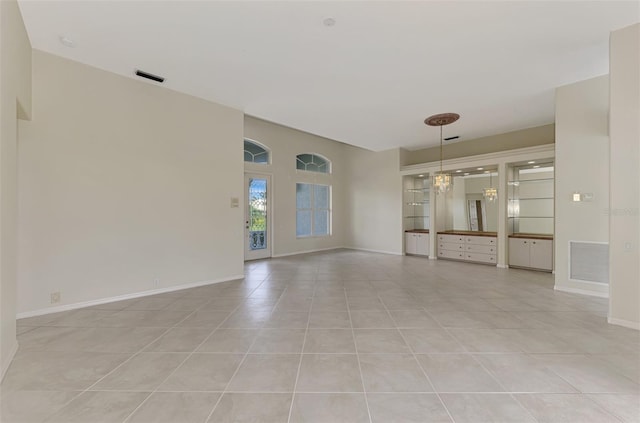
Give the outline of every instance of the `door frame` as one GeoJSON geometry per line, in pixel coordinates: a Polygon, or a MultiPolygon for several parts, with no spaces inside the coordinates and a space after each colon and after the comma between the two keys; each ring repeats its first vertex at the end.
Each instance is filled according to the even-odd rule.
{"type": "Polygon", "coordinates": [[[273,213],[273,178],[271,173],[258,172],[252,171],[244,171],[244,186],[243,190],[244,202],[243,235],[244,239],[243,243],[244,257],[244,261],[257,260],[271,258],[273,255],[273,213]],[[252,254],[248,247],[248,230],[247,226],[249,207],[248,190],[250,178],[262,178],[267,180],[267,202],[266,211],[267,221],[266,228],[267,236],[266,238],[267,248],[259,251],[266,254],[252,254]]]}

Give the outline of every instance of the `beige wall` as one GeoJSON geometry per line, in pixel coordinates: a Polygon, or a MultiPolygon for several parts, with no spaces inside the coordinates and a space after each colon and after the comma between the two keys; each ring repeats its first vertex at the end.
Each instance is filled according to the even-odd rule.
{"type": "Polygon", "coordinates": [[[348,247],[395,254],[402,254],[403,248],[402,196],[403,192],[402,177],[399,172],[399,149],[394,149],[381,152],[373,152],[359,148],[350,146],[346,148],[347,162],[347,196],[346,201],[349,218],[347,245],[348,247]]]}
{"type": "Polygon", "coordinates": [[[345,246],[346,214],[345,194],[347,187],[346,170],[347,164],[345,155],[346,145],[332,140],[248,116],[244,118],[244,137],[261,143],[271,150],[271,165],[262,165],[245,163],[245,171],[272,174],[272,211],[273,245],[272,256],[278,256],[341,247],[345,246]],[[296,238],[296,182],[332,185],[332,236],[296,238]],[[302,153],[315,153],[327,158],[332,162],[332,171],[330,175],[296,170],[296,156],[302,153]]]}
{"type": "MultiPolygon", "coordinates": [[[[444,160],[497,152],[535,146],[540,145],[551,144],[555,142],[554,124],[547,125],[536,127],[485,137],[465,141],[453,142],[444,142],[443,151],[443,158],[444,160]]],[[[431,162],[440,160],[440,146],[412,151],[403,150],[400,157],[402,166],[431,162]]]]}
{"type": "Polygon", "coordinates": [[[33,52],[34,121],[20,123],[19,187],[20,191],[18,313],[50,308],[50,294],[59,290],[64,305],[206,281],[223,280],[243,275],[242,247],[242,208],[230,208],[230,197],[242,197],[243,176],[242,133],[242,112],[189,96],[103,71],[38,51],[33,52]]]}
{"type": "Polygon", "coordinates": [[[17,214],[18,209],[17,170],[17,118],[26,119],[31,116],[31,48],[16,1],[0,1],[0,219],[0,366],[0,380],[4,374],[17,347],[15,318],[16,314],[17,251],[17,214]]]}
{"type": "Polygon", "coordinates": [[[640,23],[611,33],[610,45],[610,161],[611,165],[610,182],[610,312],[609,316],[612,323],[621,324],[640,329],[640,226],[639,222],[640,194],[640,23]]]}
{"type": "Polygon", "coordinates": [[[607,75],[560,87],[556,91],[555,200],[555,281],[556,289],[573,290],[604,294],[608,293],[608,287],[569,280],[568,257],[569,241],[609,242],[608,218],[606,212],[609,206],[609,148],[608,125],[609,79],[607,75]],[[572,194],[576,191],[593,194],[593,200],[589,202],[572,202],[572,194]]]}

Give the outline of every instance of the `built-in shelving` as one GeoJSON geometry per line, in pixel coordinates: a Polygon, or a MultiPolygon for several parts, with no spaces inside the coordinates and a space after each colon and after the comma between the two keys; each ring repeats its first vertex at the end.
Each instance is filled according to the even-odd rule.
{"type": "Polygon", "coordinates": [[[429,182],[428,178],[415,176],[407,176],[404,180],[403,214],[404,218],[404,230],[426,230],[430,228],[429,201],[429,182]]]}
{"type": "Polygon", "coordinates": [[[537,178],[527,174],[522,175],[516,170],[513,175],[517,178],[508,182],[508,211],[507,215],[509,220],[510,233],[526,232],[529,233],[553,233],[554,217],[554,177],[549,177],[537,178]],[[523,177],[529,176],[531,178],[523,179],[523,177]]]}

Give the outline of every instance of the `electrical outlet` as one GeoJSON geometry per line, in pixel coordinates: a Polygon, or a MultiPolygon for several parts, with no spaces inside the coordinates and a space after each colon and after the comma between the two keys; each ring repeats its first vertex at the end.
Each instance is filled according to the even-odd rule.
{"type": "Polygon", "coordinates": [[[59,303],[61,300],[61,295],[59,291],[58,291],[50,294],[50,300],[51,304],[59,303]]]}
{"type": "Polygon", "coordinates": [[[154,288],[158,288],[160,283],[160,279],[159,278],[155,278],[153,281],[153,284],[154,288]]]}

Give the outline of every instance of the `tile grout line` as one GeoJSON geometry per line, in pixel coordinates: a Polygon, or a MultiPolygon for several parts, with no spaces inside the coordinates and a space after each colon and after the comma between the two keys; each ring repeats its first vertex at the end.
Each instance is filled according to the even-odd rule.
{"type": "MultiPolygon", "coordinates": [[[[146,348],[161,338],[183,321],[191,316],[198,309],[196,309],[177,322],[172,326],[167,328],[164,332],[144,346],[136,352],[131,354],[131,356],[118,365],[101,377],[95,382],[83,390],[79,390],[77,395],[73,396],[70,400],[63,404],[53,415],[60,411],[82,395],[87,392],[91,392],[91,388],[118,369],[138,355],[146,348]]],[[[145,402],[151,394],[150,392],[149,394],[141,404],[145,402]]],[[[114,315],[124,310],[115,311],[114,315]]],[[[150,311],[161,311],[159,310],[147,310],[150,311]]],[[[140,391],[144,393],[149,391],[140,391]]],[[[118,354],[117,352],[112,354],[118,354]]]]}
{"type": "MultiPolygon", "coordinates": [[[[188,353],[187,357],[178,364],[149,394],[122,422],[125,423],[134,415],[136,411],[142,407],[149,399],[153,394],[157,392],[160,387],[164,383],[203,345],[211,336],[214,332],[218,330],[223,323],[236,311],[257,288],[256,286],[246,297],[242,297],[243,299],[233,310],[228,313],[227,317],[220,322],[203,341],[198,344],[191,353],[188,353]]],[[[137,354],[139,354],[155,342],[165,335],[172,329],[176,328],[181,323],[199,311],[199,310],[214,299],[212,298],[211,300],[197,308],[183,319],[171,328],[168,329],[163,335],[141,349],[137,354]]],[[[236,297],[227,297],[231,299],[236,297]]],[[[226,297],[218,297],[222,299],[226,297]]],[[[221,394],[218,401],[222,396],[221,394]]]]}
{"type": "Polygon", "coordinates": [[[355,348],[356,353],[356,357],[361,378],[361,380],[365,402],[368,414],[369,422],[372,423],[372,419],[371,412],[368,400],[368,394],[365,385],[364,381],[364,377],[360,360],[360,356],[356,340],[351,313],[351,308],[349,304],[349,298],[345,288],[345,296],[347,303],[347,310],[349,318],[351,328],[352,336],[355,348]]]}
{"type": "MultiPolygon", "coordinates": [[[[258,328],[258,332],[249,346],[248,345],[247,351],[233,373],[229,380],[220,394],[220,395],[204,422],[209,422],[214,413],[221,401],[224,396],[228,391],[228,388],[249,354],[249,352],[256,342],[259,336],[261,331],[266,323],[266,321],[258,328]]],[[[271,311],[269,316],[271,317],[281,300],[286,290],[286,287],[285,289],[278,298],[271,311]]],[[[259,285],[251,292],[253,293],[260,286],[265,282],[268,277],[259,285]]]]}
{"type": "MultiPolygon", "coordinates": [[[[391,314],[388,308],[381,297],[380,299],[387,314],[392,321],[396,324],[396,329],[400,335],[403,341],[407,346],[413,357],[418,366],[432,388],[435,394],[452,422],[455,422],[454,418],[443,400],[440,395],[437,391],[433,383],[427,373],[418,359],[415,352],[411,346],[407,341],[404,335],[401,330],[397,327],[397,323],[391,314]]],[[[440,324],[435,319],[433,320],[440,324]]],[[[431,317],[428,313],[427,315],[431,317]]]]}
{"type": "MultiPolygon", "coordinates": [[[[578,309],[578,310],[571,311],[567,311],[561,310],[561,312],[555,312],[552,314],[557,314],[558,318],[565,319],[563,321],[565,325],[568,325],[581,315],[583,314],[587,316],[595,317],[591,311],[587,310],[578,309]]],[[[416,284],[421,281],[414,280],[417,278],[410,278],[410,280],[405,281],[406,277],[405,275],[404,277],[405,279],[401,279],[401,282],[397,283],[398,286],[407,293],[411,294],[412,289],[413,290],[417,290],[419,294],[420,292],[424,293],[420,295],[421,299],[429,299],[430,297],[426,291],[426,290],[421,291],[418,289],[416,284]]],[[[477,361],[484,356],[489,356],[489,354],[516,354],[526,356],[532,355],[531,354],[523,351],[513,352],[502,351],[492,352],[472,351],[472,349],[463,346],[466,351],[467,354],[464,355],[470,355],[477,361]]],[[[494,395],[492,394],[499,395],[504,395],[505,393],[511,395],[512,399],[516,394],[536,394],[539,392],[490,392],[492,393],[486,392],[481,392],[483,393],[475,392],[468,392],[471,394],[478,394],[483,395],[481,394],[494,395]]],[[[334,271],[334,274],[338,273],[348,268],[353,267],[353,266],[348,267],[349,263],[346,259],[336,263],[340,266],[343,266],[344,264],[344,268],[340,267],[337,271],[334,271]]],[[[264,283],[266,278],[262,278],[262,280],[257,282],[258,284],[253,287],[248,289],[246,292],[250,292],[250,289],[253,289],[253,294],[249,294],[251,295],[255,295],[255,291],[256,289],[260,289],[260,285],[263,289],[265,287],[264,283]]],[[[593,390],[591,389],[583,391],[582,393],[579,389],[578,391],[574,393],[558,393],[559,394],[574,395],[583,397],[589,395],[589,391],[593,390]]],[[[489,301],[485,298],[492,298],[496,297],[496,294],[490,294],[492,293],[487,294],[488,290],[483,290],[485,291],[479,291],[480,294],[484,294],[484,296],[482,295],[479,296],[484,299],[485,301],[489,301]]],[[[150,342],[152,343],[157,342],[157,340],[167,335],[168,332],[178,326],[176,325],[181,323],[179,321],[177,324],[172,327],[166,329],[166,331],[158,336],[159,337],[154,340],[150,342]]],[[[444,328],[442,329],[458,343],[460,343],[460,342],[457,337],[457,336],[452,335],[453,328],[444,328]]],[[[612,412],[608,411],[604,407],[596,403],[597,405],[596,407],[598,410],[603,409],[609,416],[609,414],[615,416],[613,417],[618,417],[612,412]]],[[[609,341],[609,338],[611,338],[610,342],[611,342],[613,346],[615,342],[621,343],[620,342],[622,341],[618,341],[617,342],[616,337],[607,337],[607,339],[603,339],[603,341],[609,341]]],[[[404,342],[408,344],[406,341],[409,338],[405,338],[402,329],[396,327],[397,330],[399,330],[404,342]]],[[[488,368],[481,363],[479,365],[483,367],[484,367],[485,371],[486,371],[495,378],[495,376],[492,371],[488,370],[488,368]]],[[[497,283],[490,287],[491,291],[499,289],[501,285],[497,283]]],[[[599,328],[602,329],[598,326],[596,326],[597,319],[593,319],[589,322],[593,321],[593,323],[588,323],[595,328],[599,328]]],[[[308,333],[310,326],[310,321],[308,320],[307,328],[307,332],[305,332],[305,340],[302,342],[306,343],[306,337],[308,333]]],[[[150,347],[147,345],[133,355],[136,355],[142,353],[146,349],[150,347]]],[[[443,291],[436,296],[436,300],[439,296],[443,298],[446,296],[447,292],[443,291]]],[[[433,354],[433,355],[440,354],[461,354],[459,353],[452,352],[450,353],[426,353],[430,355],[433,354]]],[[[205,339],[205,340],[210,339],[212,335],[218,329],[214,329],[205,339]]],[[[528,412],[528,409],[521,404],[517,398],[514,398],[515,401],[528,412]]],[[[359,288],[355,288],[356,297],[357,298],[358,298],[360,293],[359,288]]],[[[279,274],[284,274],[283,272],[291,270],[291,269],[292,268],[288,267],[287,268],[282,270],[279,274]]],[[[463,392],[442,392],[440,393],[453,394],[459,394],[463,392]]],[[[589,404],[590,403],[595,402],[595,400],[593,394],[590,398],[589,404]]],[[[576,307],[582,306],[576,301],[571,302],[571,304],[575,304],[576,307]]],[[[317,296],[317,294],[320,289],[319,285],[314,288],[316,289],[315,293],[317,296]]],[[[427,309],[426,311],[426,307],[423,307],[423,311],[424,311],[429,315],[431,316],[431,314],[427,309]]],[[[585,353],[580,352],[580,354],[583,354],[587,356],[591,356],[594,357],[594,355],[589,354],[585,352],[585,353]]],[[[553,374],[555,374],[561,379],[559,380],[563,380],[568,383],[565,379],[558,375],[554,372],[553,374]]],[[[400,294],[399,290],[393,292],[389,291],[392,295],[396,293],[400,294]]],[[[245,358],[247,357],[246,356],[251,354],[250,349],[245,354],[245,358]]],[[[321,265],[325,265],[329,263],[329,261],[325,261],[321,263],[321,265]]],[[[319,303],[315,302],[316,299],[314,294],[314,300],[313,305],[314,303],[317,307],[319,303]]],[[[622,394],[623,392],[621,391],[619,392],[610,392],[613,394],[622,394]]],[[[388,307],[385,309],[387,312],[387,314],[390,314],[391,312],[388,307]]],[[[105,391],[104,390],[100,389],[95,389],[91,392],[101,391],[105,391]]],[[[544,394],[555,394],[557,393],[542,392],[539,393],[544,394]]],[[[390,301],[396,299],[392,296],[388,298],[390,301]]],[[[233,392],[226,389],[225,389],[223,393],[233,392]]],[[[418,274],[418,272],[411,268],[412,272],[413,273],[418,274]]],[[[568,299],[566,297],[562,297],[562,299],[566,300],[567,304],[568,303],[568,299]]],[[[204,305],[197,308],[203,309],[201,308],[205,306],[211,302],[209,302],[204,305]]],[[[357,282],[359,281],[354,279],[353,282],[356,282],[355,286],[358,286],[357,282]]],[[[353,335],[355,330],[353,327],[353,323],[352,325],[352,333],[353,335]]],[[[81,394],[87,391],[86,390],[84,391],[75,391],[80,393],[81,394]]],[[[60,407],[63,408],[68,404],[67,402],[60,407]]],[[[530,299],[529,298],[528,294],[527,296],[523,296],[523,298],[528,299],[530,299]]],[[[218,403],[217,401],[215,406],[214,404],[214,408],[218,407],[218,403]]],[[[78,396],[76,395],[71,401],[75,400],[78,396]]],[[[202,391],[205,392],[218,392],[216,391],[202,391]]],[[[324,273],[323,273],[323,277],[329,275],[324,273]]],[[[301,354],[303,355],[305,354],[304,349],[303,350],[301,354]]],[[[383,296],[385,293],[385,291],[381,291],[383,296]]],[[[144,398],[146,399],[142,402],[148,401],[148,398],[144,398]]],[[[559,334],[554,333],[555,336],[559,336],[559,334]]],[[[502,385],[499,380],[497,384],[502,385]]],[[[268,301],[264,303],[265,305],[270,302],[268,301]]],[[[117,310],[116,313],[120,311],[123,311],[124,309],[122,310],[117,310]]],[[[417,353],[414,350],[414,357],[417,353]]],[[[550,299],[547,301],[546,299],[545,301],[549,302],[552,300],[550,299]]],[[[573,387],[573,383],[568,385],[573,387]]],[[[403,278],[403,276],[399,275],[398,277],[403,278]]],[[[533,288],[529,291],[534,292],[533,288]]],[[[218,398],[218,402],[219,401],[222,395],[218,398]]],[[[381,288],[384,288],[384,285],[381,285],[381,288]]],[[[507,310],[501,310],[503,311],[510,312],[507,310]]],[[[189,316],[186,316],[185,319],[189,318],[189,316]]],[[[456,282],[456,280],[452,280],[452,282],[456,282]]],[[[187,298],[183,296],[179,298],[187,298]]],[[[248,297],[244,297],[245,301],[248,297]]],[[[270,313],[272,313],[274,309],[272,309],[270,313]]],[[[521,318],[520,316],[516,316],[517,318],[521,318]]],[[[352,320],[350,316],[350,320],[352,324],[352,320]]],[[[623,367],[627,368],[630,366],[625,366],[623,367]]],[[[359,353],[358,358],[360,355],[364,355],[359,353]]],[[[430,394],[435,393],[433,392],[429,392],[430,394]]],[[[314,270],[312,269],[307,269],[312,271],[314,270]]],[[[392,320],[396,320],[393,317],[392,318],[392,320]]],[[[226,291],[225,289],[225,293],[229,293],[226,291]]],[[[353,292],[350,289],[349,292],[353,292]]],[[[265,310],[267,310],[267,307],[265,307],[265,310]]],[[[301,361],[303,358],[305,357],[301,357],[301,361]]],[[[428,379],[428,375],[424,375],[427,377],[428,379]]],[[[611,390],[615,391],[615,388],[611,390]]],[[[291,394],[295,396],[295,393],[291,394]]],[[[367,407],[369,408],[369,406],[367,403],[367,407]]],[[[350,312],[349,308],[347,311],[350,312]]],[[[196,352],[195,350],[191,353],[196,352]]],[[[139,391],[142,392],[147,392],[145,391],[139,391]]],[[[309,317],[309,319],[311,315],[310,313],[309,317]]],[[[366,397],[366,392],[365,394],[365,399],[366,397]]],[[[586,329],[584,328],[579,328],[582,329],[586,329]]],[[[424,369],[421,370],[424,372],[424,369]]],[[[544,297],[545,299],[548,297],[544,297]]],[[[395,312],[395,308],[393,311],[395,312]]],[[[499,322],[495,324],[499,324],[499,322]]],[[[299,370],[300,372],[300,368],[299,366],[299,370]]],[[[177,392],[181,392],[183,391],[179,391],[177,392]]],[[[291,392],[287,392],[285,393],[289,393],[291,392]]],[[[328,280],[331,279],[330,277],[328,280]]],[[[228,291],[232,291],[232,288],[231,290],[228,291]]],[[[129,358],[132,359],[132,357],[129,358]]],[[[364,279],[367,280],[369,279],[364,279]]],[[[289,285],[292,286],[294,285],[289,285]]],[[[346,294],[346,289],[345,292],[346,294]]],[[[466,298],[468,297],[463,297],[466,298]]],[[[497,307],[500,308],[502,307],[497,307]]],[[[198,309],[194,310],[195,311],[198,309]]],[[[184,310],[187,311],[189,310],[184,310]]],[[[215,310],[210,310],[213,311],[215,310]]],[[[481,317],[483,316],[478,316],[481,317]]],[[[470,328],[473,329],[475,328],[470,328]]],[[[492,328],[487,328],[490,329],[492,328]]],[[[535,328],[530,328],[533,329],[535,328]]],[[[25,332],[26,333],[29,331],[25,332]]],[[[355,338],[354,341],[355,343],[355,338]]],[[[216,353],[211,353],[214,354],[216,353]]],[[[571,353],[566,353],[569,354],[571,353]]],[[[362,370],[361,368],[360,371],[362,370]]],[[[87,390],[89,389],[88,387],[87,390]]]]}
{"type": "Polygon", "coordinates": [[[445,332],[461,346],[463,347],[467,354],[485,370],[498,384],[503,390],[504,388],[504,393],[508,394],[528,415],[532,417],[534,421],[538,421],[528,409],[514,396],[512,392],[507,391],[503,384],[499,381],[497,377],[476,358],[470,350],[465,346],[450,332],[448,328],[443,325],[436,319],[427,311],[426,307],[424,307],[424,310],[445,332]]]}
{"type": "MultiPolygon", "coordinates": [[[[305,354],[303,354],[309,329],[310,321],[313,307],[313,303],[315,298],[315,293],[317,289],[317,279],[314,283],[313,293],[311,299],[311,303],[309,308],[306,328],[302,346],[301,350],[300,357],[292,394],[290,407],[287,422],[290,423],[293,409],[295,401],[296,391],[303,359],[305,354]]],[[[317,278],[317,271],[316,276],[317,278]]]]}

